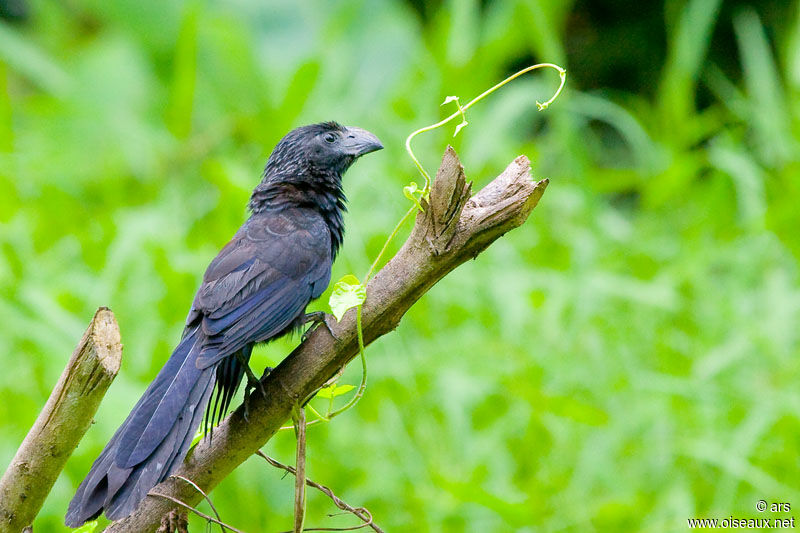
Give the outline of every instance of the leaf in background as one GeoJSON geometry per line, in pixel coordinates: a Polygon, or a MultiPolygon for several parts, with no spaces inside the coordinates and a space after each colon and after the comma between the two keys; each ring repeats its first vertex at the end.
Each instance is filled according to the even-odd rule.
{"type": "Polygon", "coordinates": [[[676,132],[672,137],[678,146],[685,141],[688,129],[684,124],[687,118],[694,118],[692,94],[697,84],[698,74],[701,69],[709,47],[721,4],[721,0],[690,0],[684,4],[677,24],[673,24],[668,39],[668,55],[659,93],[661,101],[660,106],[666,120],[675,127],[676,132]]]}
{"type": "Polygon", "coordinates": [[[57,95],[64,95],[70,87],[70,78],[66,71],[44,51],[42,50],[24,34],[16,31],[5,24],[0,24],[0,58],[11,68],[44,90],[57,95]]]}
{"type": "Polygon", "coordinates": [[[782,86],[782,76],[772,52],[771,46],[765,30],[756,11],[748,8],[734,17],[733,24],[739,48],[745,84],[750,97],[751,116],[750,120],[758,150],[764,161],[773,166],[780,166],[795,158],[795,144],[791,131],[789,105],[782,86]]]}
{"type": "Polygon", "coordinates": [[[174,68],[172,84],[170,88],[170,105],[168,109],[167,122],[172,132],[179,138],[185,138],[191,133],[195,88],[197,73],[197,41],[199,10],[198,4],[188,3],[185,8],[183,19],[179,33],[174,55],[174,68]]]}
{"type": "Polygon", "coordinates": [[[337,282],[330,297],[329,302],[332,312],[338,322],[342,318],[346,311],[363,303],[366,297],[366,289],[354,275],[346,275],[337,282]]]}

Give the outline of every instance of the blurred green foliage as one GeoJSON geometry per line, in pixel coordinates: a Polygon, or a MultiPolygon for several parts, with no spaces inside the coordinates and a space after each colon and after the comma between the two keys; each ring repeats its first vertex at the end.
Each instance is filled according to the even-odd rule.
{"type": "MultiPolygon", "coordinates": [[[[524,0],[359,1],[329,2],[32,0],[27,19],[0,25],[0,366],[0,463],[7,464],[39,411],[96,306],[110,305],[118,316],[125,346],[122,370],[89,430],[42,509],[36,531],[61,531],[66,505],[97,454],[160,367],[176,340],[203,269],[246,216],[244,205],[271,148],[288,129],[304,123],[330,119],[369,128],[388,148],[359,162],[345,177],[350,204],[347,238],[333,276],[364,272],[408,204],[401,187],[418,176],[402,145],[407,134],[450,113],[438,106],[447,94],[469,99],[519,67],[538,61],[554,61],[569,69],[567,90],[550,110],[537,114],[534,103],[552,95],[558,77],[548,71],[520,79],[468,112],[470,125],[453,141],[450,131],[438,131],[415,140],[415,153],[431,171],[448,141],[454,143],[476,188],[482,186],[520,152],[532,157],[535,177],[550,177],[551,185],[529,221],[441,282],[411,310],[398,329],[369,348],[370,382],[365,396],[354,411],[309,430],[309,474],[353,505],[365,505],[387,531],[684,531],[687,517],[754,516],[757,499],[800,504],[800,327],[797,259],[800,254],[800,13],[796,2],[723,2],[719,0],[667,0],[663,3],[524,0]]],[[[254,457],[211,494],[224,519],[247,531],[288,530],[292,506],[292,481],[254,457]]],[[[320,495],[310,491],[307,525],[353,524],[320,495]]],[[[254,367],[276,363],[298,340],[287,339],[256,351],[254,367]]],[[[264,449],[284,462],[293,462],[293,432],[281,432],[264,449]]],[[[339,383],[358,383],[358,364],[339,383]]]]}

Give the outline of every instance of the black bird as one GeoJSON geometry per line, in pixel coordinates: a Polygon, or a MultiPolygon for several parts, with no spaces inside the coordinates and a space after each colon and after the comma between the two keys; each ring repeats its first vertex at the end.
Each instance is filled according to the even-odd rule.
{"type": "Polygon", "coordinates": [[[342,242],[345,199],[341,183],[342,175],[358,157],[383,148],[378,138],[366,130],[330,122],[295,128],[279,142],[268,159],[262,180],[253,192],[248,206],[252,215],[209,265],[191,308],[181,340],[166,363],[95,462],[70,503],[65,523],[74,528],[104,512],[109,519],[119,519],[133,512],[150,489],[168,477],[183,460],[204,414],[219,419],[226,410],[244,374],[255,380],[248,363],[253,346],[283,335],[325,315],[304,312],[310,301],[319,297],[330,283],[331,265],[342,242]],[[211,401],[216,385],[216,400],[211,401]]]}

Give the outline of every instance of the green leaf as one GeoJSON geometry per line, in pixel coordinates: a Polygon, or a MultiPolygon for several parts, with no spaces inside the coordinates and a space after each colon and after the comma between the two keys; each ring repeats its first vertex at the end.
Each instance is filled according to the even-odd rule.
{"type": "Polygon", "coordinates": [[[70,76],[54,58],[49,55],[35,44],[35,40],[7,24],[0,24],[0,60],[26,78],[34,84],[51,93],[59,95],[65,94],[72,84],[70,76]]]}
{"type": "Polygon", "coordinates": [[[342,385],[338,385],[334,383],[327,387],[320,389],[317,394],[318,397],[329,399],[335,397],[340,396],[354,389],[355,387],[351,385],[346,384],[342,385]]]}
{"type": "Polygon", "coordinates": [[[78,528],[70,530],[73,533],[93,533],[96,528],[98,524],[97,520],[87,522],[78,528]]]}
{"type": "Polygon", "coordinates": [[[354,275],[346,275],[335,284],[329,300],[329,304],[333,314],[338,322],[342,318],[346,311],[363,303],[366,297],[366,289],[354,275]]]}
{"type": "Polygon", "coordinates": [[[416,182],[412,182],[403,188],[403,192],[406,197],[415,203],[420,211],[424,211],[418,199],[417,194],[422,195],[422,190],[418,186],[416,182]]]}
{"type": "Polygon", "coordinates": [[[316,396],[320,398],[330,399],[334,396],[334,392],[336,385],[334,384],[329,385],[329,386],[322,388],[317,392],[316,396]]]}
{"type": "MultiPolygon", "coordinates": [[[[456,137],[462,128],[469,124],[466,120],[464,108],[460,105],[459,97],[455,96],[449,96],[439,105],[443,105],[442,106],[451,102],[455,102],[457,106],[462,119],[461,123],[457,125],[454,132],[453,137],[456,137]]],[[[544,109],[540,106],[540,110],[544,109]]],[[[406,196],[410,196],[407,193],[406,196]]]]}
{"type": "Polygon", "coordinates": [[[355,386],[347,384],[343,384],[345,385],[337,385],[334,392],[334,397],[342,395],[356,388],[355,387],[355,386]]]}

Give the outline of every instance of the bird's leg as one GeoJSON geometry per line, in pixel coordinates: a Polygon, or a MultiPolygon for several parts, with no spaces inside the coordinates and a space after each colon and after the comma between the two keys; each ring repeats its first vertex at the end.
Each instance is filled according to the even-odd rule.
{"type": "Polygon", "coordinates": [[[313,331],[321,324],[324,324],[326,328],[333,338],[338,341],[339,337],[334,333],[331,326],[328,321],[330,315],[328,315],[321,311],[315,311],[317,312],[308,313],[304,315],[302,322],[303,325],[310,323],[313,324],[301,335],[301,342],[305,342],[313,331]]]}
{"type": "MultiPolygon", "coordinates": [[[[258,389],[265,400],[268,398],[262,382],[256,377],[249,365],[249,361],[245,360],[244,356],[241,351],[237,351],[236,356],[242,366],[247,377],[247,381],[244,392],[244,418],[246,422],[249,422],[249,402],[251,391],[255,389],[258,389]]],[[[265,375],[268,373],[265,368],[265,375]]]]}

